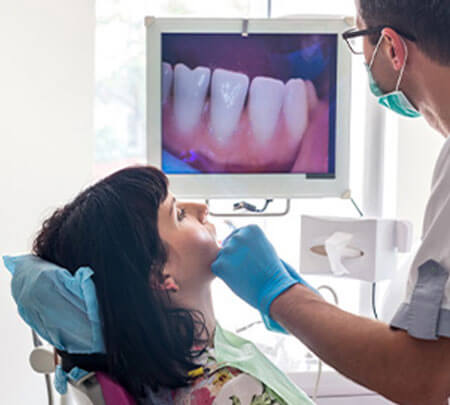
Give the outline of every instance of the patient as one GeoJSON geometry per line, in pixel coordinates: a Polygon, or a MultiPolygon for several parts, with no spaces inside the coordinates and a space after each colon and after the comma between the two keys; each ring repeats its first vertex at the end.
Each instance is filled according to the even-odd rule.
{"type": "MultiPolygon", "coordinates": [[[[92,267],[102,322],[103,335],[106,351],[106,363],[103,369],[123,386],[141,404],[246,404],[293,404],[277,387],[291,383],[283,376],[269,388],[258,376],[246,374],[235,367],[218,364],[215,355],[215,331],[219,329],[214,316],[210,285],[214,278],[210,268],[219,250],[214,224],[207,222],[208,208],[203,204],[178,202],[168,190],[168,180],[162,172],[150,166],[138,166],[120,170],[87,189],[45,221],[33,245],[33,253],[74,273],[81,266],[92,267]],[[205,367],[195,373],[199,366],[205,367]]],[[[291,392],[298,400],[295,404],[310,404],[309,399],[292,385],[291,392]]]]}

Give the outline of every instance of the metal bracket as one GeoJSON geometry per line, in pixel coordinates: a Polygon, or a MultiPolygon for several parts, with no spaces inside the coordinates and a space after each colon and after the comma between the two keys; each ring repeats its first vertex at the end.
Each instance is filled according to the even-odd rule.
{"type": "Polygon", "coordinates": [[[343,199],[351,199],[352,197],[352,193],[350,189],[347,189],[349,190],[345,190],[341,195],[340,198],[343,199]]]}
{"type": "Polygon", "coordinates": [[[242,26],[242,31],[241,33],[242,37],[248,37],[249,34],[248,33],[249,20],[244,18],[242,26]]]}
{"type": "Polygon", "coordinates": [[[352,27],[356,24],[356,20],[355,17],[351,16],[346,16],[345,18],[344,16],[344,21],[348,26],[352,27]]]}
{"type": "Polygon", "coordinates": [[[152,24],[156,22],[156,17],[152,16],[147,16],[146,18],[145,16],[144,23],[146,27],[148,27],[152,25],[152,24]]]}
{"type": "Polygon", "coordinates": [[[208,205],[209,215],[210,215],[214,217],[279,217],[287,215],[290,211],[290,205],[291,201],[290,199],[286,199],[286,205],[284,211],[280,212],[272,213],[243,213],[239,214],[227,213],[215,213],[210,210],[210,200],[208,199],[204,201],[208,205]]]}

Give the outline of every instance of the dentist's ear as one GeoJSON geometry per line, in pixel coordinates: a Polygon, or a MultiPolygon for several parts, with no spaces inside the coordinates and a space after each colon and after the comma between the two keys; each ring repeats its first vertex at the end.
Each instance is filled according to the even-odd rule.
{"type": "Polygon", "coordinates": [[[407,45],[404,39],[394,30],[390,28],[383,28],[382,34],[384,37],[385,44],[384,48],[391,63],[393,68],[397,71],[401,70],[405,63],[408,53],[407,45]]]}

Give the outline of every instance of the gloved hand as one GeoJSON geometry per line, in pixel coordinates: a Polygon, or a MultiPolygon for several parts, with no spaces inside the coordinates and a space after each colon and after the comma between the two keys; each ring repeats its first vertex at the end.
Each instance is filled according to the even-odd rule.
{"type": "Polygon", "coordinates": [[[250,225],[233,231],[223,242],[222,248],[212,266],[212,272],[223,280],[239,296],[252,306],[260,311],[263,316],[269,317],[269,309],[273,300],[291,286],[299,282],[305,284],[299,275],[292,268],[286,267],[278,257],[274,248],[259,227],[255,225],[250,225]]]}

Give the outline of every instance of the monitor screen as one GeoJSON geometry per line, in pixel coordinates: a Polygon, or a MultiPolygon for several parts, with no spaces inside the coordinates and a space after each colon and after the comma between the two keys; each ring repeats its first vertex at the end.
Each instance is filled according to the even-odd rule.
{"type": "Polygon", "coordinates": [[[162,168],[166,174],[306,174],[329,178],[335,175],[336,135],[337,52],[338,39],[336,34],[251,34],[247,37],[232,33],[163,33],[161,37],[162,69],[162,138],[162,168]]]}

